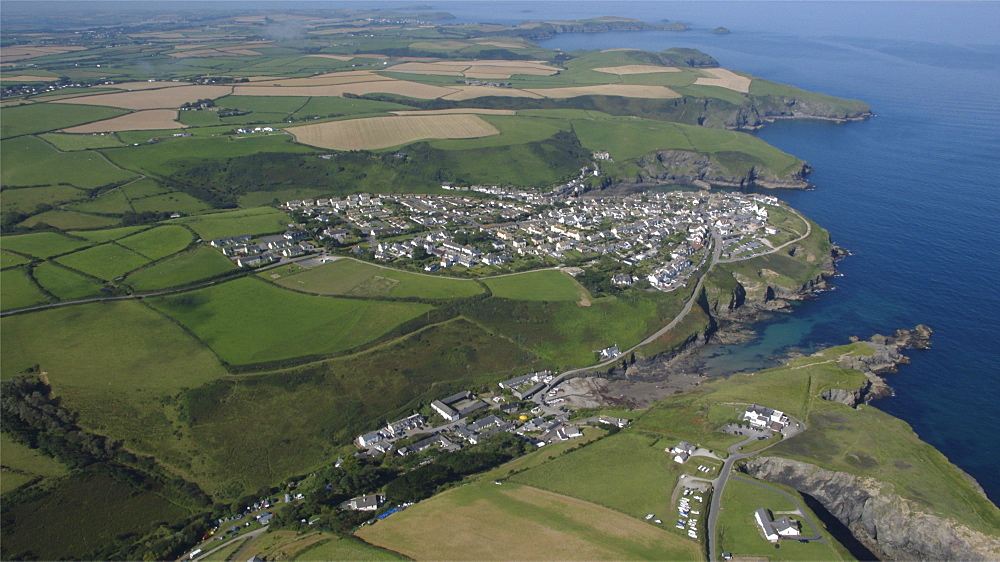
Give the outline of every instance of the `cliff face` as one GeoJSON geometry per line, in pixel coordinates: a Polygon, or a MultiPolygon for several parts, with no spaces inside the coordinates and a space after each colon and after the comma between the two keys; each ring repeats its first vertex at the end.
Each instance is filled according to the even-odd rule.
{"type": "MultiPolygon", "coordinates": [[[[930,348],[930,339],[933,329],[921,323],[912,330],[898,329],[892,336],[874,335],[870,341],[863,342],[874,350],[871,355],[858,356],[854,355],[840,359],[838,363],[842,368],[858,370],[866,375],[868,382],[861,388],[853,390],[831,389],[824,392],[822,398],[842,403],[853,407],[861,403],[892,395],[892,389],[880,375],[888,373],[897,373],[899,365],[908,364],[910,359],[901,351],[908,348],[925,349],[930,348]]],[[[851,340],[858,341],[856,337],[851,340]]]]}
{"type": "Polygon", "coordinates": [[[693,184],[701,182],[720,187],[746,187],[755,186],[769,188],[805,188],[810,185],[804,178],[810,169],[804,162],[800,168],[784,175],[780,175],[765,168],[753,166],[745,173],[737,174],[724,167],[714,155],[682,150],[661,150],[642,157],[637,161],[642,171],[637,179],[639,183],[674,183],[693,184]]]}
{"type": "Polygon", "coordinates": [[[748,461],[741,469],[755,478],[787,485],[813,497],[848,528],[855,537],[881,558],[896,560],[994,560],[1000,553],[1000,540],[971,529],[954,521],[922,511],[916,504],[902,498],[877,481],[842,472],[825,470],[811,464],[776,457],[762,457],[748,461]]]}

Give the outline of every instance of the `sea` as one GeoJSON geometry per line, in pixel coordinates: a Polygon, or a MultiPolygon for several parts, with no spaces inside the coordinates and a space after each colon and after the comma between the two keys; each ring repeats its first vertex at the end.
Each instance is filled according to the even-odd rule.
{"type": "MultiPolygon", "coordinates": [[[[834,242],[852,253],[838,264],[841,275],[831,281],[835,289],[753,326],[756,335],[746,344],[706,347],[701,353],[707,371],[720,376],[772,366],[790,352],[804,353],[847,342],[850,335],[866,338],[923,323],[934,328],[932,349],[908,352],[913,362],[888,379],[896,394],[874,405],[908,422],[921,437],[978,480],[994,503],[1000,503],[1000,216],[1000,2],[684,1],[497,1],[489,0],[398,2],[301,0],[288,2],[86,2],[90,6],[122,10],[272,8],[307,9],[372,7],[451,12],[461,21],[510,24],[529,20],[564,20],[612,15],[659,23],[665,19],[689,24],[691,31],[563,34],[540,44],[562,50],[628,48],[658,51],[674,47],[693,47],[714,56],[724,66],[806,89],[868,102],[877,116],[864,122],[778,121],[755,133],[764,140],[811,163],[813,190],[772,192],[828,229],[834,242]],[[710,33],[720,25],[732,31],[724,35],[710,33]]],[[[4,2],[4,9],[65,5],[61,2],[4,2]]]]}
{"type": "Polygon", "coordinates": [[[978,480],[994,503],[1000,503],[1000,415],[1000,202],[1000,2],[825,2],[821,1],[655,2],[432,2],[433,9],[448,11],[465,21],[512,22],[616,15],[657,23],[667,19],[690,25],[688,32],[626,32],[563,34],[540,44],[565,51],[627,47],[655,51],[676,47],[696,48],[715,57],[722,66],[810,90],[868,102],[877,116],[864,122],[838,124],[819,120],[775,122],[754,133],[767,142],[811,163],[813,190],[769,190],[828,229],[834,242],[852,253],[837,265],[841,275],[832,280],[833,290],[798,305],[791,314],[776,315],[752,327],[757,334],[746,344],[708,347],[701,351],[706,370],[718,376],[770,367],[790,352],[805,353],[846,342],[852,334],[865,338],[925,323],[934,330],[931,350],[910,350],[911,363],[887,378],[896,394],[873,405],[907,421],[922,438],[978,480]],[[732,31],[724,36],[710,32],[720,25],[732,31]]]}

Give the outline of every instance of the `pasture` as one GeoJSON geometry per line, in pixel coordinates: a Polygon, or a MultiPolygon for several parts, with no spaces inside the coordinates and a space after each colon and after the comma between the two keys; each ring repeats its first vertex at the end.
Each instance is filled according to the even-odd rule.
{"type": "Polygon", "coordinates": [[[402,555],[383,549],[375,547],[355,538],[347,537],[333,537],[319,541],[295,555],[291,560],[341,560],[364,561],[393,560],[401,560],[405,559],[402,555]]]}
{"type": "Polygon", "coordinates": [[[257,363],[314,354],[329,354],[354,348],[376,339],[400,324],[431,310],[431,306],[414,303],[392,303],[309,296],[284,290],[254,279],[241,279],[179,295],[149,299],[152,304],[190,329],[226,361],[233,364],[257,363]]]}
{"type": "Polygon", "coordinates": [[[82,238],[96,244],[107,242],[128,236],[134,233],[151,228],[148,226],[130,226],[99,230],[75,231],[68,232],[71,235],[82,238]]]}
{"type": "Polygon", "coordinates": [[[32,216],[17,225],[32,228],[42,225],[47,225],[61,230],[103,228],[116,224],[119,220],[111,218],[85,214],[59,209],[56,209],[32,216]]]}
{"type": "Polygon", "coordinates": [[[132,206],[129,200],[121,189],[116,189],[103,193],[97,197],[88,199],[82,202],[73,204],[67,208],[85,213],[110,214],[120,215],[133,210],[132,206]]]}
{"type": "Polygon", "coordinates": [[[29,259],[16,254],[3,251],[5,252],[0,252],[0,268],[4,269],[15,266],[29,263],[29,259]]]}
{"type": "Polygon", "coordinates": [[[484,86],[473,86],[457,85],[453,87],[454,92],[444,95],[443,99],[458,101],[473,99],[480,97],[490,97],[494,96],[509,97],[518,97],[539,99],[545,96],[528,91],[512,88],[496,88],[484,86]]]}
{"type": "Polygon", "coordinates": [[[356,534],[365,541],[416,559],[454,560],[475,559],[481,560],[512,559],[524,560],[557,559],[658,559],[681,560],[700,559],[701,552],[697,543],[679,538],[659,528],[598,505],[535,488],[509,483],[497,487],[492,482],[472,484],[449,490],[371,526],[361,528],[356,534]]]}
{"type": "Polygon", "coordinates": [[[153,261],[160,259],[185,249],[194,239],[190,230],[180,225],[164,225],[118,240],[117,243],[153,261]]]}
{"type": "Polygon", "coordinates": [[[483,280],[485,284],[489,287],[494,297],[521,300],[548,301],[579,301],[584,297],[588,296],[586,290],[566,274],[560,271],[546,270],[512,275],[483,280]]]}
{"type": "Polygon", "coordinates": [[[172,192],[164,194],[133,199],[130,202],[132,208],[137,212],[144,212],[148,211],[157,212],[166,212],[170,213],[177,212],[184,214],[193,214],[205,211],[211,208],[209,204],[192,196],[182,192],[172,192]]]}
{"type": "Polygon", "coordinates": [[[37,287],[30,276],[28,268],[24,267],[15,267],[0,271],[0,283],[3,289],[0,293],[0,309],[6,310],[26,307],[46,302],[50,299],[37,287]]]}
{"type": "Polygon", "coordinates": [[[71,252],[90,245],[88,241],[70,237],[62,234],[51,232],[41,232],[18,235],[7,235],[0,237],[0,248],[40,258],[46,258],[71,252]]]}
{"type": "Polygon", "coordinates": [[[171,191],[170,189],[162,186],[154,180],[150,178],[144,178],[128,183],[120,188],[130,200],[166,193],[171,191]]]}
{"type": "Polygon", "coordinates": [[[13,440],[7,433],[0,433],[0,450],[3,454],[2,464],[4,468],[3,477],[0,481],[0,494],[5,493],[35,478],[50,478],[64,475],[67,471],[66,467],[54,459],[13,440]]]}
{"type": "Polygon", "coordinates": [[[234,94],[244,96],[270,96],[277,95],[317,97],[339,97],[346,93],[361,95],[375,93],[391,94],[420,99],[436,99],[454,92],[455,88],[448,88],[404,80],[389,79],[385,80],[383,76],[378,79],[344,84],[309,86],[273,86],[239,85],[234,87],[234,94]]]}
{"type": "Polygon", "coordinates": [[[196,232],[203,240],[207,241],[228,236],[233,236],[243,234],[261,235],[277,233],[286,230],[289,219],[288,215],[276,209],[268,207],[256,208],[173,219],[169,222],[175,224],[184,224],[196,232]]]}
{"type": "Polygon", "coordinates": [[[150,109],[127,114],[109,119],[63,129],[60,132],[81,134],[114,132],[136,130],[153,130],[183,128],[187,126],[177,121],[178,111],[171,109],[150,109]]]}
{"type": "Polygon", "coordinates": [[[229,86],[199,85],[168,87],[158,89],[124,92],[120,92],[78,97],[61,100],[61,104],[72,104],[104,106],[135,110],[154,109],[175,109],[187,102],[194,102],[200,99],[214,99],[230,94],[233,89],[229,86]]]}
{"type": "Polygon", "coordinates": [[[669,99],[681,97],[678,93],[664,86],[652,85],[622,84],[602,84],[598,85],[550,88],[528,88],[524,90],[540,96],[555,99],[562,99],[574,97],[595,95],[604,96],[618,96],[636,98],[663,99],[669,99]]]}
{"type": "Polygon", "coordinates": [[[71,300],[98,295],[101,288],[101,284],[90,278],[69,269],[64,268],[52,261],[47,261],[33,268],[33,275],[41,287],[61,300],[71,300]]]}
{"type": "Polygon", "coordinates": [[[38,136],[63,152],[92,149],[120,147],[125,144],[115,135],[78,135],[63,133],[46,133],[38,136]]]}
{"type": "Polygon", "coordinates": [[[86,192],[68,185],[50,185],[46,186],[12,189],[5,189],[0,196],[0,208],[4,212],[11,212],[30,213],[35,211],[38,205],[56,205],[88,197],[86,192]]]}
{"type": "Polygon", "coordinates": [[[661,447],[657,446],[658,438],[633,431],[626,431],[606,438],[510,477],[513,481],[581,499],[621,511],[638,520],[651,512],[665,520],[676,509],[670,504],[671,494],[681,472],[679,467],[661,447]]]}
{"type": "Polygon", "coordinates": [[[291,275],[283,275],[280,268],[262,272],[261,277],[270,278],[274,275],[282,276],[273,281],[279,285],[301,291],[326,295],[379,296],[400,298],[415,297],[433,299],[465,298],[483,293],[483,289],[476,281],[427,276],[380,267],[356,260],[345,258],[304,270],[291,275]],[[379,280],[387,280],[392,283],[379,283],[379,280]]]}
{"type": "Polygon", "coordinates": [[[98,153],[93,151],[59,152],[45,142],[35,137],[21,137],[0,142],[0,149],[3,153],[4,165],[0,172],[0,182],[5,186],[34,186],[58,184],[66,184],[85,189],[94,188],[135,177],[135,173],[120,169],[110,163],[98,153]]]}
{"type": "Polygon", "coordinates": [[[500,134],[495,127],[475,115],[467,114],[437,114],[363,118],[314,124],[285,129],[295,136],[297,142],[330,149],[341,150],[376,149],[408,144],[417,140],[447,138],[473,138],[500,134]]]}
{"type": "Polygon", "coordinates": [[[598,67],[591,69],[595,71],[619,75],[643,74],[671,72],[680,72],[681,70],[676,67],[670,67],[647,65],[637,65],[625,65],[609,67],[598,67]]]}
{"type": "Polygon", "coordinates": [[[107,107],[88,107],[56,103],[45,103],[43,104],[27,104],[14,107],[7,107],[3,109],[4,116],[3,121],[0,125],[0,138],[8,138],[23,135],[45,132],[89,122],[111,118],[125,113],[124,110],[107,107]]]}
{"type": "Polygon", "coordinates": [[[208,246],[199,246],[190,251],[184,252],[160,262],[133,272],[125,280],[138,291],[152,291],[191,283],[236,269],[236,265],[218,251],[208,246]]]}
{"type": "Polygon", "coordinates": [[[107,281],[111,280],[150,262],[150,260],[133,251],[111,242],[96,246],[57,258],[56,261],[66,266],[107,281]]]}

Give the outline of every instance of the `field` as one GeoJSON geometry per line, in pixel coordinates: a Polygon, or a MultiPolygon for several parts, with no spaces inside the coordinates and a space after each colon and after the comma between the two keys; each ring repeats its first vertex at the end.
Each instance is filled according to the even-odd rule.
{"type": "Polygon", "coordinates": [[[124,110],[106,107],[84,107],[64,104],[46,103],[44,104],[30,104],[13,107],[7,107],[3,109],[4,117],[3,122],[0,126],[0,138],[8,138],[22,135],[45,132],[89,122],[110,118],[125,113],[124,110]]]}
{"type": "Polygon", "coordinates": [[[88,197],[86,192],[67,185],[48,186],[12,189],[5,189],[0,196],[0,208],[5,212],[15,212],[26,213],[35,212],[37,205],[55,205],[88,197]]]}
{"type": "Polygon", "coordinates": [[[64,465],[52,458],[42,454],[37,450],[13,441],[6,433],[0,433],[0,449],[3,453],[2,465],[3,469],[3,477],[0,481],[0,494],[5,493],[35,478],[56,477],[64,475],[67,471],[64,465]]]}
{"type": "Polygon", "coordinates": [[[87,241],[51,232],[41,232],[19,235],[9,235],[0,237],[0,248],[40,258],[46,258],[71,252],[91,244],[87,241]]]}
{"type": "Polygon", "coordinates": [[[151,299],[151,303],[189,328],[227,362],[235,364],[255,363],[315,354],[328,354],[353,348],[378,338],[398,325],[414,318],[431,309],[428,305],[409,303],[386,303],[310,296],[283,290],[253,279],[241,279],[220,285],[174,296],[151,299]]]}
{"type": "Polygon", "coordinates": [[[165,194],[133,199],[131,201],[131,205],[134,210],[139,213],[147,211],[160,212],[177,212],[185,214],[189,214],[198,213],[210,209],[208,204],[190,195],[180,192],[173,192],[165,194]]]}
{"type": "Polygon", "coordinates": [[[4,158],[4,165],[0,175],[0,180],[4,186],[33,186],[63,183],[86,189],[93,188],[135,177],[134,173],[120,169],[112,165],[99,154],[91,151],[69,152],[59,152],[40,139],[31,136],[3,141],[0,145],[4,158]]]}
{"type": "Polygon", "coordinates": [[[636,98],[669,99],[681,97],[681,95],[666,87],[653,85],[608,84],[601,85],[569,87],[525,89],[527,91],[547,98],[560,99],[582,96],[598,95],[603,96],[619,96],[636,98]]]}
{"type": "Polygon", "coordinates": [[[497,88],[482,86],[471,86],[457,85],[452,89],[457,90],[442,97],[444,99],[458,101],[491,96],[514,97],[532,98],[537,99],[545,96],[524,90],[509,88],[497,88]]]}
{"type": "Polygon", "coordinates": [[[50,299],[41,292],[29,276],[28,269],[23,267],[0,270],[0,284],[4,288],[0,293],[0,309],[6,310],[25,307],[46,302],[50,299]]]}
{"type": "Polygon", "coordinates": [[[149,226],[130,226],[99,230],[75,231],[70,231],[69,234],[86,240],[92,243],[98,244],[120,239],[140,231],[149,229],[149,226]]]}
{"type": "Polygon", "coordinates": [[[711,75],[712,77],[698,77],[695,84],[700,85],[717,86],[744,93],[748,93],[750,89],[751,79],[722,68],[709,68],[701,71],[711,75]]]}
{"type": "Polygon", "coordinates": [[[57,258],[59,263],[101,279],[111,280],[144,265],[151,261],[135,252],[113,243],[107,243],[57,258]]]}
{"type": "Polygon", "coordinates": [[[78,50],[83,50],[87,47],[79,46],[45,45],[28,45],[24,46],[11,46],[4,49],[1,60],[5,63],[56,54],[71,52],[78,50]]]}
{"type": "Polygon", "coordinates": [[[5,268],[29,263],[28,259],[19,255],[7,252],[0,252],[0,268],[7,269],[5,268]]]}
{"type": "Polygon", "coordinates": [[[154,265],[135,271],[127,277],[126,281],[139,291],[152,291],[190,283],[236,269],[236,265],[214,248],[206,246],[199,246],[192,250],[176,255],[154,265]]]}
{"type": "Polygon", "coordinates": [[[331,122],[288,128],[287,131],[293,134],[298,142],[330,149],[341,150],[376,149],[407,144],[417,140],[437,138],[470,138],[494,135],[500,133],[497,129],[477,116],[469,114],[440,114],[438,115],[414,115],[387,117],[374,117],[331,122]]]}
{"type": "Polygon", "coordinates": [[[488,279],[484,281],[495,297],[522,300],[551,301],[579,301],[587,295],[586,291],[569,276],[559,271],[539,271],[488,279]]]}
{"type": "Polygon", "coordinates": [[[376,93],[393,94],[412,98],[425,99],[434,99],[442,97],[454,92],[455,88],[447,88],[410,81],[393,79],[387,80],[382,77],[376,80],[333,85],[307,86],[271,86],[239,85],[234,88],[234,95],[251,96],[271,96],[275,95],[290,96],[342,96],[346,93],[360,95],[376,93]]]}
{"type": "MultiPolygon", "coordinates": [[[[786,498],[774,492],[741,480],[729,479],[723,492],[723,509],[720,513],[717,530],[719,552],[731,552],[737,557],[759,557],[774,560],[836,560],[853,559],[850,555],[841,548],[818,542],[800,543],[795,540],[781,540],[777,547],[764,538],[754,516],[756,509],[763,507],[770,510],[775,518],[782,517],[776,512],[796,510],[795,505],[786,498]]],[[[813,536],[813,530],[803,517],[792,514],[792,518],[800,522],[803,536],[813,536]]],[[[834,544],[841,546],[820,527],[817,531],[834,544]]],[[[786,490],[804,506],[804,502],[794,490],[786,490]]],[[[809,510],[808,515],[817,525],[821,525],[820,520],[809,510]]]]}
{"type": "Polygon", "coordinates": [[[194,239],[191,231],[181,225],[164,225],[118,240],[117,243],[153,261],[160,259],[185,249],[194,239]]]}
{"type": "Polygon", "coordinates": [[[638,520],[643,519],[646,514],[653,513],[665,521],[675,509],[671,504],[671,495],[682,470],[658,444],[658,438],[631,431],[627,431],[600,440],[512,477],[513,481],[563,494],[620,511],[638,520]]]}
{"type": "Polygon", "coordinates": [[[60,266],[53,262],[49,261],[36,266],[33,271],[33,275],[41,287],[61,300],[71,300],[97,295],[101,287],[99,283],[92,279],[60,266]]]}
{"type": "Polygon", "coordinates": [[[150,130],[182,128],[187,126],[177,121],[177,111],[172,109],[151,109],[136,112],[109,119],[63,129],[62,132],[79,134],[113,132],[133,130],[150,130]]]}
{"type": "Polygon", "coordinates": [[[341,259],[289,275],[283,275],[279,268],[260,274],[267,279],[274,275],[282,275],[274,282],[282,286],[301,291],[325,295],[348,295],[366,297],[380,296],[400,298],[415,297],[432,299],[464,298],[483,293],[482,287],[475,281],[426,276],[376,266],[351,259],[341,259]]]}
{"type": "Polygon", "coordinates": [[[38,136],[53,145],[58,149],[64,151],[71,151],[104,148],[118,147],[123,146],[122,142],[116,135],[77,135],[62,133],[46,133],[38,136]]]}
{"type": "Polygon", "coordinates": [[[136,110],[167,108],[175,109],[187,102],[194,102],[200,99],[214,99],[232,93],[232,88],[227,86],[193,85],[191,86],[169,87],[160,89],[102,94],[60,100],[64,104],[72,104],[105,106],[136,110]]]}
{"type": "Polygon", "coordinates": [[[169,223],[184,224],[196,232],[203,240],[207,241],[219,238],[244,234],[263,235],[281,232],[286,229],[289,218],[285,213],[273,208],[263,207],[257,208],[173,219],[169,223]]]}
{"type": "Polygon", "coordinates": [[[509,483],[499,486],[489,483],[476,483],[447,491],[357,532],[357,536],[366,541],[417,559],[453,560],[620,559],[648,559],[687,560],[701,558],[700,549],[696,543],[675,536],[661,529],[600,506],[542,490],[509,483]]]}
{"type": "Polygon", "coordinates": [[[454,76],[461,76],[469,78],[496,79],[507,79],[514,75],[527,75],[550,76],[559,72],[559,68],[537,62],[527,61],[514,61],[485,60],[481,61],[447,61],[425,62],[406,62],[389,67],[388,71],[394,72],[454,76]]]}
{"type": "Polygon", "coordinates": [[[133,210],[129,200],[121,189],[116,189],[103,193],[98,197],[88,199],[80,203],[76,203],[68,206],[69,209],[86,213],[111,214],[121,215],[129,211],[133,210]]]}
{"type": "Polygon", "coordinates": [[[611,67],[598,67],[591,69],[600,72],[621,75],[644,74],[670,72],[680,72],[680,68],[646,65],[623,65],[611,67]]]}
{"type": "Polygon", "coordinates": [[[341,560],[364,561],[391,560],[402,560],[404,557],[388,550],[380,549],[353,538],[331,538],[317,543],[295,555],[290,559],[303,561],[316,560],[341,560]]]}
{"type": "Polygon", "coordinates": [[[104,228],[118,223],[117,219],[73,212],[66,210],[56,209],[32,216],[17,225],[30,228],[42,225],[48,225],[63,230],[104,228]]]}

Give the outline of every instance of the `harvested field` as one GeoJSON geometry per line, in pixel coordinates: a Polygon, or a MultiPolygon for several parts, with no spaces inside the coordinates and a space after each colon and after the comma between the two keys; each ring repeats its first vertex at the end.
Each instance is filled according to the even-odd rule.
{"type": "Polygon", "coordinates": [[[138,90],[145,90],[165,88],[169,87],[188,86],[192,84],[188,82],[170,82],[158,81],[150,82],[146,81],[144,82],[137,81],[133,82],[126,82],[110,85],[107,87],[131,91],[138,90]]]}
{"type": "Polygon", "coordinates": [[[383,54],[364,54],[344,55],[322,54],[311,54],[305,56],[325,58],[329,58],[341,61],[348,61],[357,58],[386,59],[390,57],[383,54]]]}
{"type": "Polygon", "coordinates": [[[15,76],[5,76],[1,78],[5,82],[47,82],[59,80],[59,77],[45,76],[19,75],[15,76]]]}
{"type": "Polygon", "coordinates": [[[260,52],[242,45],[238,46],[202,49],[184,50],[177,52],[166,53],[171,57],[178,58],[218,57],[233,56],[261,56],[260,52]]]}
{"type": "Polygon", "coordinates": [[[391,78],[375,74],[371,71],[345,71],[319,75],[305,78],[277,79],[254,81],[254,85],[265,86],[279,86],[283,87],[306,86],[339,85],[343,84],[376,81],[387,80],[393,80],[391,78]]]}
{"type": "Polygon", "coordinates": [[[558,99],[591,95],[618,96],[639,98],[668,99],[682,97],[668,87],[645,85],[629,85],[614,84],[605,85],[536,89],[527,89],[525,90],[547,98],[558,99]]]}
{"type": "Polygon", "coordinates": [[[727,69],[717,68],[711,69],[702,69],[702,71],[712,75],[712,78],[704,77],[699,77],[695,82],[696,85],[700,85],[717,86],[744,93],[748,93],[751,82],[751,79],[737,74],[727,69]]]}
{"type": "Polygon", "coordinates": [[[86,49],[86,47],[80,46],[12,46],[4,48],[0,54],[0,60],[7,62],[17,61],[49,55],[58,54],[86,49]]]}
{"type": "Polygon", "coordinates": [[[594,71],[620,75],[641,74],[667,72],[680,72],[680,68],[646,65],[624,65],[622,66],[593,68],[594,71]]]}
{"type": "Polygon", "coordinates": [[[419,140],[426,139],[473,138],[500,134],[495,127],[475,115],[465,114],[444,114],[440,115],[420,115],[385,117],[377,117],[322,123],[285,129],[294,135],[297,142],[329,149],[342,150],[375,149],[405,144],[419,140]]]}
{"type": "Polygon", "coordinates": [[[60,132],[73,133],[91,133],[114,132],[136,130],[154,130],[183,128],[188,126],[176,121],[178,111],[171,109],[154,109],[140,111],[114,118],[64,129],[60,132]]]}
{"type": "Polygon", "coordinates": [[[463,41],[447,40],[443,41],[425,42],[418,42],[410,44],[410,48],[418,50],[444,50],[459,49],[473,45],[471,43],[463,41]]]}
{"type": "Polygon", "coordinates": [[[389,112],[398,115],[438,115],[461,114],[475,114],[498,115],[517,115],[517,110],[490,109],[468,108],[451,108],[453,109],[435,110],[419,110],[395,111],[389,112]]]}
{"type": "Polygon", "coordinates": [[[497,487],[493,483],[477,482],[444,492],[374,525],[362,527],[356,534],[365,541],[419,560],[567,560],[696,559],[700,554],[697,543],[683,539],[655,526],[601,506],[558,494],[509,482],[497,487]]]}
{"type": "Polygon", "coordinates": [[[200,99],[213,99],[227,95],[231,93],[233,87],[227,86],[196,85],[192,86],[171,87],[152,90],[104,94],[60,100],[61,103],[118,107],[135,110],[165,108],[177,108],[185,102],[194,102],[200,99]]]}
{"type": "Polygon", "coordinates": [[[424,62],[407,62],[393,66],[388,69],[395,72],[455,76],[461,75],[472,78],[508,78],[513,75],[520,74],[543,76],[549,76],[558,73],[560,69],[535,61],[481,60],[477,61],[446,61],[424,62]]]}
{"type": "Polygon", "coordinates": [[[422,99],[434,99],[443,97],[456,91],[452,88],[446,88],[401,80],[375,80],[371,81],[339,85],[282,87],[270,86],[235,86],[235,95],[260,96],[300,96],[339,97],[346,93],[361,95],[372,93],[384,93],[422,99]]]}
{"type": "Polygon", "coordinates": [[[443,96],[443,99],[459,101],[481,97],[494,96],[512,97],[541,98],[544,96],[525,90],[510,88],[498,88],[483,86],[455,86],[456,92],[443,96]]]}
{"type": "Polygon", "coordinates": [[[477,42],[477,44],[482,45],[486,45],[504,48],[523,49],[526,45],[505,42],[497,41],[484,41],[482,42],[477,42]]]}

